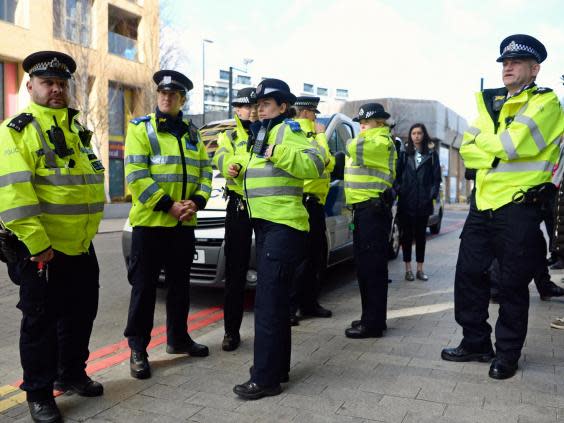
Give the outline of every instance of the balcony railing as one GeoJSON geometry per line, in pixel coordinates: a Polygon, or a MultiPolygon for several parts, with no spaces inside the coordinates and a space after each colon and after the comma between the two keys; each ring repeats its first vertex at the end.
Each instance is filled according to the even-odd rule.
{"type": "Polygon", "coordinates": [[[138,51],[137,44],[137,40],[130,38],[114,32],[108,32],[108,50],[109,52],[120,56],[130,60],[137,60],[138,51]]]}

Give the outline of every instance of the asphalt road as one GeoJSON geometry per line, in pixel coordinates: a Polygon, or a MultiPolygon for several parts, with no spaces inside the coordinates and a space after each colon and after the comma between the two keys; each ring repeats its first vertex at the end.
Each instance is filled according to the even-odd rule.
{"type": "MultiPolygon", "coordinates": [[[[123,332],[126,320],[129,301],[130,286],[127,280],[125,266],[121,250],[121,232],[98,234],[94,242],[101,269],[99,310],[89,348],[94,351],[123,340],[123,332]]],[[[10,384],[21,378],[18,349],[20,313],[15,306],[18,300],[18,289],[8,278],[5,265],[0,265],[0,345],[0,386],[10,384]]],[[[203,311],[215,306],[221,306],[223,301],[223,292],[219,289],[198,288],[193,287],[191,291],[191,314],[203,311]]],[[[328,275],[329,280],[324,289],[331,290],[344,284],[352,283],[355,279],[354,267],[351,262],[338,265],[328,275]]],[[[443,233],[459,231],[466,215],[466,211],[447,211],[442,224],[443,233]]],[[[165,324],[164,306],[165,302],[165,291],[159,288],[155,317],[155,328],[165,324]]],[[[403,265],[401,257],[389,263],[391,279],[403,277],[403,265]]],[[[458,237],[449,237],[448,249],[458,248],[458,237]]],[[[222,321],[218,320],[214,325],[222,325],[222,321]]],[[[192,336],[197,339],[198,335],[197,330],[192,336]]],[[[77,275],[77,283],[80,283],[80,275],[77,275]]],[[[431,243],[434,237],[429,236],[431,243]]]]}

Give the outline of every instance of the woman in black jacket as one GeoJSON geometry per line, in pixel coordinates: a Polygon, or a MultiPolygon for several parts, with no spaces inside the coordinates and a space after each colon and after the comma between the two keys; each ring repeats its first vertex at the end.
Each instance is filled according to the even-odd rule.
{"type": "Polygon", "coordinates": [[[412,282],[414,278],[411,265],[411,254],[413,239],[416,243],[417,279],[424,281],[428,280],[428,276],[423,272],[423,266],[425,251],[427,221],[433,210],[433,200],[438,199],[441,180],[441,173],[439,157],[424,125],[420,123],[416,123],[410,128],[409,137],[405,151],[401,153],[397,167],[396,190],[399,194],[398,213],[402,236],[401,242],[406,270],[405,279],[412,282]]]}

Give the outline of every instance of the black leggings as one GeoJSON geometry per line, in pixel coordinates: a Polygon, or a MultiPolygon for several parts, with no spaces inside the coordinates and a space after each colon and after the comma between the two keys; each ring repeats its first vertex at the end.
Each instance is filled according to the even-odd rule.
{"type": "Polygon", "coordinates": [[[403,262],[411,262],[412,243],[413,243],[414,238],[416,243],[416,260],[419,264],[424,262],[426,241],[426,229],[429,216],[425,215],[426,216],[400,216],[401,236],[401,242],[403,254],[403,262]]]}

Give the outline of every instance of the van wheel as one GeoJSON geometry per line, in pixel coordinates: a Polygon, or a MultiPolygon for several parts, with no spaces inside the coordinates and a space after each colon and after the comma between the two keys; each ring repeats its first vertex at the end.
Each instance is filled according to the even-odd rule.
{"type": "Polygon", "coordinates": [[[443,211],[441,207],[439,214],[439,218],[438,222],[434,225],[429,226],[429,229],[432,235],[433,233],[434,235],[439,234],[441,227],[443,212],[443,211]]]}

